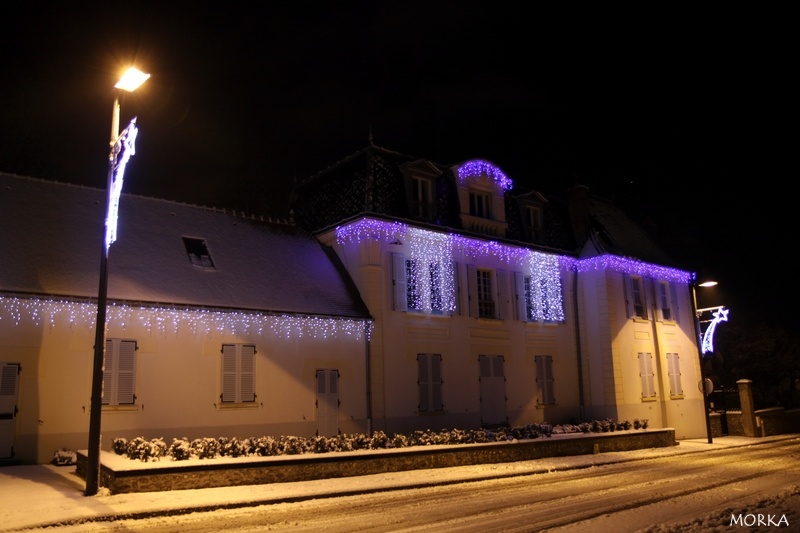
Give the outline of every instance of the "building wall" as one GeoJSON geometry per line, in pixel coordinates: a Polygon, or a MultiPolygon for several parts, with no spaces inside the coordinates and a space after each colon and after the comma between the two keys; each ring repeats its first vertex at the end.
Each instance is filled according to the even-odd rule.
{"type": "Polygon", "coordinates": [[[648,314],[646,319],[629,317],[625,275],[619,270],[601,268],[576,271],[564,266],[560,274],[565,316],[563,322],[523,322],[515,317],[510,302],[502,320],[469,317],[466,284],[466,264],[511,273],[525,268],[516,262],[515,254],[471,254],[463,249],[454,249],[452,258],[458,269],[458,308],[452,313],[394,310],[392,253],[410,254],[407,237],[386,238],[366,232],[356,239],[338,239],[334,231],[322,237],[322,241],[335,248],[368,304],[376,323],[371,347],[374,377],[378,384],[374,389],[375,423],[388,432],[405,432],[416,429],[473,428],[485,425],[479,364],[480,355],[502,356],[504,363],[504,406],[507,424],[564,423],[582,419],[647,420],[651,428],[673,427],[681,438],[701,437],[704,426],[702,397],[696,387],[699,375],[688,285],[675,282],[673,307],[677,319],[657,320],[655,280],[644,275],[643,286],[648,314]],[[417,355],[430,352],[442,356],[443,410],[435,412],[419,412],[417,355]],[[552,356],[556,403],[550,405],[538,404],[535,356],[552,356]],[[679,353],[682,394],[671,396],[667,354],[679,353]],[[654,396],[644,398],[639,354],[651,354],[654,396]],[[577,305],[573,305],[573,277],[577,277],[577,305]],[[579,354],[583,379],[579,379],[579,354]],[[583,386],[583,406],[579,396],[583,386]]]}
{"type": "Polygon", "coordinates": [[[661,321],[657,317],[654,279],[644,279],[648,310],[648,319],[628,317],[623,273],[592,271],[580,274],[582,295],[584,300],[585,332],[583,339],[589,366],[591,398],[589,412],[592,418],[610,418],[620,420],[648,419],[650,427],[675,427],[677,438],[699,438],[705,434],[702,396],[697,386],[700,380],[698,351],[694,339],[694,329],[689,286],[675,283],[673,310],[676,314],[675,320],[661,321]],[[655,394],[654,398],[643,398],[639,359],[639,353],[652,354],[655,394]],[[667,354],[679,353],[682,395],[670,395],[669,366],[667,354]]]}
{"type": "MultiPolygon", "coordinates": [[[[107,338],[136,339],[138,347],[135,357],[135,404],[115,407],[104,406],[102,414],[102,449],[109,450],[115,437],[163,438],[169,446],[173,438],[234,437],[242,438],[272,435],[314,435],[317,430],[316,391],[316,369],[337,369],[339,373],[339,430],[344,433],[367,432],[365,356],[367,343],[357,327],[345,332],[341,324],[327,323],[328,329],[298,319],[279,323],[270,318],[243,322],[241,315],[217,315],[213,323],[184,313],[188,319],[175,320],[172,311],[136,309],[125,321],[110,314],[107,338]],[[237,343],[255,344],[255,402],[233,405],[221,403],[221,345],[237,343]]],[[[26,463],[48,463],[59,448],[87,449],[94,336],[95,306],[58,304],[56,311],[45,303],[22,303],[29,308],[19,312],[19,319],[0,306],[0,362],[19,363],[21,368],[14,434],[14,457],[26,463]]]]}
{"type": "MultiPolygon", "coordinates": [[[[322,242],[333,247],[352,276],[375,321],[370,347],[373,382],[372,391],[374,427],[390,433],[405,433],[416,429],[477,428],[482,425],[480,372],[478,359],[480,355],[502,356],[504,360],[507,423],[513,426],[534,423],[565,423],[579,418],[574,321],[568,318],[564,323],[525,322],[513,318],[512,303],[508,301],[505,320],[469,317],[466,284],[466,264],[475,264],[481,267],[510,272],[520,270],[523,266],[498,257],[473,257],[456,251],[452,259],[457,263],[460,290],[457,311],[448,314],[416,311],[395,311],[393,307],[392,253],[408,251],[406,243],[392,243],[378,239],[364,239],[357,242],[338,242],[333,232],[321,237],[322,242]],[[435,412],[420,412],[419,403],[417,355],[427,353],[438,354],[442,356],[443,410],[435,412]],[[552,405],[538,405],[535,356],[552,356],[556,403],[552,405]]],[[[571,287],[563,286],[565,298],[572,299],[571,287]]]]}

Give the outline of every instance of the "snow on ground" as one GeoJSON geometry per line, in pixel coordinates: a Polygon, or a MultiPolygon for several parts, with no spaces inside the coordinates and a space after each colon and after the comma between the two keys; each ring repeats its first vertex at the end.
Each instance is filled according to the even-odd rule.
{"type": "MultiPolygon", "coordinates": [[[[73,523],[77,520],[116,515],[156,514],[173,509],[212,509],[223,504],[229,507],[256,502],[270,502],[334,494],[343,491],[370,491],[384,488],[445,482],[449,480],[463,480],[560,470],[665,455],[699,452],[710,446],[704,439],[682,441],[674,447],[545,459],[507,463],[389,473],[338,479],[162,492],[111,495],[104,488],[95,496],[84,496],[85,482],[75,474],[75,466],[33,465],[0,467],[0,531],[10,531],[50,524],[73,523]]],[[[104,452],[102,460],[108,465],[148,468],[157,467],[159,462],[142,463],[104,452]]],[[[787,502],[765,501],[761,507],[781,509],[800,509],[800,490],[784,494],[787,502]]],[[[717,438],[712,446],[734,446],[752,443],[752,439],[733,437],[717,438]]],[[[800,516],[793,515],[792,524],[800,523],[800,516]]],[[[252,458],[226,459],[230,461],[248,461],[252,458]]],[[[163,466],[174,466],[175,462],[165,461],[163,466]]]]}

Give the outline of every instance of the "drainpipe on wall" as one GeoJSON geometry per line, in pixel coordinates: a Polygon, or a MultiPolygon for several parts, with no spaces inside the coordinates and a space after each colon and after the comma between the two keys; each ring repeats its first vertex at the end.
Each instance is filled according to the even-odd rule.
{"type": "Polygon", "coordinates": [[[369,322],[365,321],[364,326],[365,350],[365,361],[366,383],[366,402],[367,434],[372,437],[372,419],[371,396],[371,366],[370,362],[371,356],[370,350],[369,327],[369,322]]]}
{"type": "Polygon", "coordinates": [[[585,407],[582,364],[582,356],[580,332],[578,297],[578,271],[575,269],[573,276],[573,301],[575,320],[576,351],[577,355],[578,382],[579,404],[580,416],[582,420],[585,418],[585,407]]]}

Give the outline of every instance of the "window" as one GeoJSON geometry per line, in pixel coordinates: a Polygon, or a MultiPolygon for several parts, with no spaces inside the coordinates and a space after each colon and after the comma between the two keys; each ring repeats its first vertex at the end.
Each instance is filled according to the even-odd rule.
{"type": "Polygon", "coordinates": [[[670,388],[670,397],[683,397],[681,378],[679,354],[675,353],[667,353],[668,372],[670,388]]]}
{"type": "Polygon", "coordinates": [[[222,349],[222,392],[220,396],[221,403],[240,403],[255,402],[255,357],[256,351],[254,345],[240,344],[223,344],[222,349]]]}
{"type": "Polygon", "coordinates": [[[394,309],[398,311],[420,311],[436,313],[456,312],[456,297],[458,290],[458,280],[455,264],[449,261],[433,261],[422,259],[406,259],[403,254],[396,253],[392,255],[392,280],[394,296],[394,309]]]}
{"type": "Polygon", "coordinates": [[[536,379],[538,391],[538,396],[537,403],[544,405],[550,405],[555,404],[553,385],[552,356],[535,355],[536,373],[536,379]]]}
{"type": "Polygon", "coordinates": [[[440,313],[445,310],[445,301],[442,266],[440,263],[430,263],[426,264],[419,260],[409,259],[406,263],[406,277],[407,299],[408,308],[414,310],[429,310],[440,313]]]}
{"type": "Polygon", "coordinates": [[[542,275],[538,277],[526,276],[519,272],[514,272],[514,284],[517,319],[523,321],[548,321],[553,322],[564,321],[560,280],[557,275],[548,276],[542,275]]]}
{"type": "Polygon", "coordinates": [[[671,289],[671,283],[664,281],[660,281],[657,283],[658,317],[660,321],[675,321],[675,314],[673,310],[673,292],[671,289]]]}
{"type": "Polygon", "coordinates": [[[541,214],[541,210],[539,207],[531,206],[524,206],[524,219],[523,223],[525,232],[526,239],[529,241],[536,241],[540,239],[542,230],[541,214]]]}
{"type": "Polygon", "coordinates": [[[433,186],[432,180],[418,176],[412,176],[410,181],[411,187],[411,216],[428,220],[434,219],[433,186]]]}
{"type": "Polygon", "coordinates": [[[135,353],[138,348],[135,340],[107,339],[104,360],[102,405],[114,406],[134,404],[136,399],[134,388],[135,382],[135,353]]]}
{"type": "Polygon", "coordinates": [[[418,364],[419,412],[443,411],[441,365],[441,355],[437,354],[418,354],[417,358],[418,364]]]}
{"type": "Polygon", "coordinates": [[[494,296],[492,286],[492,272],[488,270],[480,269],[477,272],[477,286],[478,308],[478,316],[482,318],[495,318],[495,307],[494,296]]]}
{"type": "Polygon", "coordinates": [[[492,220],[492,215],[491,202],[492,198],[491,193],[471,190],[469,193],[469,214],[473,216],[492,220]]]}
{"type": "Polygon", "coordinates": [[[642,277],[624,275],[624,279],[626,292],[626,301],[628,316],[632,318],[639,318],[646,319],[648,318],[646,306],[646,300],[644,290],[644,281],[642,277]]]}
{"type": "Polygon", "coordinates": [[[469,317],[506,319],[510,302],[508,277],[508,273],[502,270],[480,269],[473,265],[467,265],[469,304],[469,317]]]}
{"type": "Polygon", "coordinates": [[[642,392],[642,399],[656,398],[653,369],[652,353],[638,352],[642,392]]]}
{"type": "Polygon", "coordinates": [[[211,269],[216,268],[207,247],[205,240],[201,238],[183,237],[184,244],[189,258],[192,264],[199,267],[211,269]]]}

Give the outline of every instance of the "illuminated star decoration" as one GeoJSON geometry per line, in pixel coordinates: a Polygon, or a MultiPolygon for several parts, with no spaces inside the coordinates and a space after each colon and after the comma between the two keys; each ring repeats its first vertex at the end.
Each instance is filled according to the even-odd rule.
{"type": "Polygon", "coordinates": [[[111,185],[110,200],[106,223],[106,253],[112,244],[116,239],[119,201],[122,190],[125,169],[130,156],[135,155],[135,141],[138,130],[135,124],[137,118],[134,118],[120,136],[112,149],[116,160],[118,156],[117,164],[113,168],[113,177],[111,185]],[[119,150],[119,156],[116,155],[119,150]]]}
{"type": "Polygon", "coordinates": [[[713,352],[713,337],[716,326],[719,322],[728,321],[728,317],[729,309],[719,308],[718,310],[714,311],[712,320],[703,336],[701,349],[703,354],[713,352]]]}

